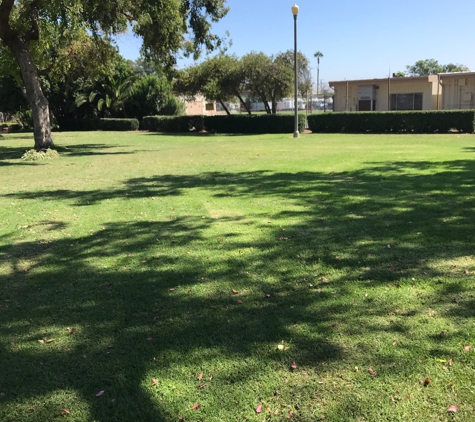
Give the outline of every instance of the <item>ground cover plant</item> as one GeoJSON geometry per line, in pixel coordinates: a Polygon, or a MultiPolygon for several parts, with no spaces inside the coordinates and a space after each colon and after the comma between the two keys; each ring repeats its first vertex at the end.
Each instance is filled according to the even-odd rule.
{"type": "Polygon", "coordinates": [[[474,360],[475,356],[474,161],[473,135],[304,135],[296,140],[290,135],[226,136],[104,132],[55,134],[59,159],[29,162],[20,159],[32,143],[29,134],[5,134],[0,144],[0,421],[279,421],[284,420],[307,421],[468,421],[475,412],[474,360]]]}

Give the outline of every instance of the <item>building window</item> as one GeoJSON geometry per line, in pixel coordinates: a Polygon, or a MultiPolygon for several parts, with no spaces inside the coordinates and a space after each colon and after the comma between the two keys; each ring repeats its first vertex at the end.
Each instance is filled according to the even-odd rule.
{"type": "Polygon", "coordinates": [[[411,93],[409,94],[391,94],[391,110],[422,110],[422,93],[411,93]]]}

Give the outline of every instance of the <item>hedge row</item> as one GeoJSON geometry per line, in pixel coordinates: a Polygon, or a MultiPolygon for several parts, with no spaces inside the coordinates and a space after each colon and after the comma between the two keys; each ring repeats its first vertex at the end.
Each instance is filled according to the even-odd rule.
{"type": "Polygon", "coordinates": [[[94,131],[98,130],[109,131],[134,131],[139,129],[139,121],[136,119],[103,118],[83,119],[75,119],[70,118],[66,119],[58,119],[57,121],[60,131],[94,131]]]}
{"type": "Polygon", "coordinates": [[[157,132],[177,132],[202,131],[204,128],[204,116],[198,115],[194,116],[146,116],[142,119],[141,128],[143,130],[157,132]]]}
{"type": "Polygon", "coordinates": [[[312,114],[308,116],[308,121],[309,129],[315,133],[436,133],[446,133],[452,131],[471,133],[475,132],[475,110],[445,110],[443,111],[409,111],[387,112],[353,112],[312,114]]]}
{"type": "MultiPolygon", "coordinates": [[[[294,129],[294,116],[290,115],[221,115],[217,116],[181,116],[177,117],[161,116],[145,116],[142,121],[141,129],[145,130],[161,132],[186,132],[192,130],[200,131],[203,130],[214,133],[253,133],[257,134],[268,133],[293,133],[294,129]]],[[[298,118],[299,132],[305,131],[305,114],[299,114],[298,118]]]]}

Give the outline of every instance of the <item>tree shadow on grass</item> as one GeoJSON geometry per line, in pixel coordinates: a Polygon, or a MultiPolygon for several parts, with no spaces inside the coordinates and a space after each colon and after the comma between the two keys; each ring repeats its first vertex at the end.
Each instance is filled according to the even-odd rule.
{"type": "MultiPolygon", "coordinates": [[[[363,170],[329,175],[317,172],[275,173],[268,171],[240,173],[204,173],[197,175],[169,175],[127,180],[121,188],[85,192],[64,190],[42,192],[44,199],[71,201],[74,206],[97,203],[107,199],[179,196],[193,189],[209,190],[217,201],[231,197],[256,202],[262,209],[240,219],[262,235],[248,242],[222,228],[223,241],[211,243],[207,233],[220,219],[190,215],[167,221],[102,222],[105,228],[89,236],[21,241],[11,233],[3,236],[0,254],[9,269],[1,282],[0,297],[2,320],[1,335],[13,341],[0,349],[0,390],[8,393],[2,400],[27,401],[61,390],[76,392],[88,407],[86,420],[125,420],[132,415],[138,420],[172,420],[182,411],[170,403],[161,408],[146,376],[155,368],[159,374],[169,370],[175,379],[189,375],[179,373],[184,360],[191,361],[199,374],[202,367],[215,372],[215,381],[220,386],[253,379],[260,370],[251,363],[242,365],[238,374],[228,368],[213,367],[213,362],[225,357],[245,362],[256,353],[263,353],[271,371],[297,360],[302,367],[314,368],[325,362],[346,360],[344,348],[333,334],[335,321],[352,320],[351,335],[410,332],[408,324],[400,321],[389,327],[375,322],[364,327],[359,323],[372,316],[388,315],[392,310],[388,303],[366,301],[356,307],[344,301],[347,283],[382,285],[397,289],[396,282],[422,277],[437,280],[447,278],[449,270],[433,263],[444,262],[473,254],[473,175],[475,164],[470,161],[446,162],[438,172],[430,173],[432,163],[373,163],[363,170]],[[292,348],[289,354],[279,353],[274,347],[283,339],[291,339],[292,348]],[[239,286],[240,296],[231,295],[232,286],[239,286]],[[251,248],[254,253],[233,254],[251,248]],[[66,327],[78,327],[73,335],[66,327]],[[102,398],[94,395],[104,389],[102,398]]],[[[468,292],[461,284],[458,290],[444,291],[432,300],[443,305],[468,292]]],[[[46,421],[62,404],[49,401],[34,417],[46,421]]],[[[452,310],[454,316],[470,318],[473,299],[466,299],[458,310],[452,310]]],[[[363,344],[367,354],[377,361],[379,352],[363,344]]],[[[6,196],[27,200],[33,193],[23,192],[6,196]]],[[[378,359],[382,367],[391,365],[382,354],[378,359]]]]}

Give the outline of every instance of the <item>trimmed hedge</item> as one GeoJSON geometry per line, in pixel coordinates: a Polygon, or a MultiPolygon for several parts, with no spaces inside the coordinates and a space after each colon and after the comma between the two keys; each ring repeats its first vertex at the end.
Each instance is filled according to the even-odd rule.
{"type": "Polygon", "coordinates": [[[64,131],[95,131],[99,130],[108,131],[134,131],[139,129],[139,122],[137,119],[115,118],[98,118],[84,119],[65,118],[61,119],[58,119],[59,130],[64,131]]]}
{"type": "Polygon", "coordinates": [[[475,110],[442,110],[440,111],[409,111],[375,112],[344,112],[312,114],[308,116],[309,129],[315,133],[446,133],[452,131],[471,133],[475,132],[475,110]]]}
{"type": "MultiPolygon", "coordinates": [[[[273,115],[265,114],[263,115],[231,115],[205,116],[204,121],[207,132],[224,133],[250,133],[254,134],[277,133],[294,133],[294,115],[273,115]]],[[[305,131],[305,120],[306,118],[304,114],[298,114],[298,122],[299,132],[305,131]]]]}
{"type": "MultiPolygon", "coordinates": [[[[191,130],[195,130],[200,131],[204,129],[209,132],[216,133],[251,133],[255,134],[272,133],[293,133],[294,129],[294,115],[229,115],[207,116],[145,116],[142,121],[141,129],[145,130],[161,132],[187,132],[191,130]]],[[[298,114],[298,120],[299,132],[305,131],[305,114],[298,114]]]]}
{"type": "Polygon", "coordinates": [[[193,116],[145,116],[142,120],[141,125],[141,129],[144,130],[158,132],[188,132],[192,130],[197,131],[202,131],[204,128],[204,116],[200,115],[193,116]]]}

